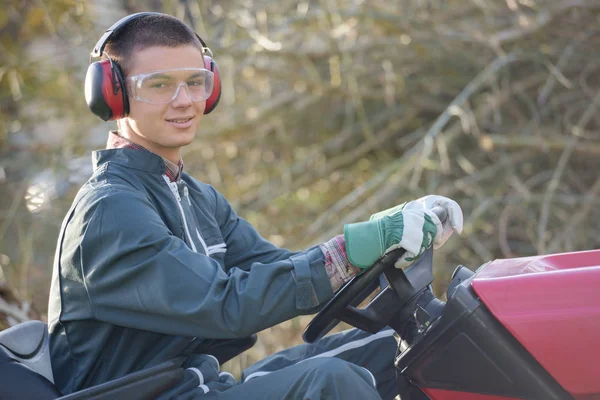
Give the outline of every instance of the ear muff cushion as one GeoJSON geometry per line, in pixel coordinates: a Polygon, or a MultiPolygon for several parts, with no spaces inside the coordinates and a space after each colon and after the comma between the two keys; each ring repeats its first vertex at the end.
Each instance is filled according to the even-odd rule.
{"type": "Polygon", "coordinates": [[[129,114],[129,98],[127,94],[127,90],[125,86],[125,80],[122,72],[118,64],[113,61],[112,66],[116,80],[117,88],[117,93],[115,93],[111,84],[109,93],[113,95],[109,97],[109,105],[113,111],[113,119],[119,119],[124,117],[129,114]]]}
{"type": "Polygon", "coordinates": [[[208,114],[215,109],[220,100],[221,94],[221,81],[220,76],[217,65],[212,58],[208,56],[204,56],[205,68],[213,72],[214,76],[214,80],[213,89],[211,96],[206,100],[206,104],[204,114],[208,114]]]}
{"type": "Polygon", "coordinates": [[[119,119],[127,115],[129,109],[128,98],[124,91],[122,75],[119,66],[109,60],[100,61],[92,63],[88,68],[85,81],[85,96],[87,104],[91,111],[101,119],[105,121],[119,119]],[[115,81],[113,81],[113,67],[115,81]],[[115,86],[117,90],[115,94],[115,86]]]}

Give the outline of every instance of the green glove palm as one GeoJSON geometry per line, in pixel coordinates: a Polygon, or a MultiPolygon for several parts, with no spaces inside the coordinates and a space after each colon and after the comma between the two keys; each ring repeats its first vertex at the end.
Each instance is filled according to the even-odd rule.
{"type": "Polygon", "coordinates": [[[345,225],[344,230],[347,255],[350,263],[360,268],[367,268],[371,266],[386,253],[400,247],[406,250],[404,256],[396,263],[396,267],[402,267],[411,263],[424,251],[429,248],[441,227],[439,219],[433,212],[426,210],[404,209],[406,205],[401,205],[391,209],[372,215],[369,221],[345,225]]]}

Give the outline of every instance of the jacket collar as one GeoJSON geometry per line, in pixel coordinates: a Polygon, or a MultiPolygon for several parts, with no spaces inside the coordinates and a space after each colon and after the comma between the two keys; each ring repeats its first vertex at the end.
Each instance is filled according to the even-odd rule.
{"type": "Polygon", "coordinates": [[[161,174],[162,175],[166,173],[166,169],[164,161],[160,156],[148,151],[141,151],[130,148],[115,148],[113,149],[100,150],[92,152],[92,159],[94,171],[109,162],[121,165],[127,168],[131,168],[144,171],[161,174]]]}
{"type": "MultiPolygon", "coordinates": [[[[151,152],[142,146],[132,142],[119,134],[118,131],[110,131],[108,137],[106,149],[126,148],[149,153],[156,154],[151,152]]],[[[164,174],[168,177],[171,182],[177,182],[181,178],[183,170],[183,161],[181,158],[178,164],[176,164],[165,158],[162,158],[164,165],[164,174]]],[[[94,169],[96,169],[99,165],[94,155],[94,169]]]]}

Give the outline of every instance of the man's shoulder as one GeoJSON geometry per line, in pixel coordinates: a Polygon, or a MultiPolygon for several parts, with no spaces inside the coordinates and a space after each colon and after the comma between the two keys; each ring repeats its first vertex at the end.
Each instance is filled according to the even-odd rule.
{"type": "Polygon", "coordinates": [[[87,231],[91,238],[97,232],[110,232],[118,226],[130,228],[137,217],[142,218],[141,214],[148,215],[143,211],[150,207],[142,193],[126,185],[120,184],[112,184],[106,181],[89,181],[81,187],[64,219],[61,230],[65,230],[64,237],[65,243],[75,243],[80,244],[87,231]]]}
{"type": "Polygon", "coordinates": [[[95,179],[92,176],[80,189],[74,200],[74,204],[79,210],[84,209],[97,208],[101,203],[104,207],[109,206],[123,204],[123,202],[134,202],[138,203],[146,197],[136,186],[130,182],[116,178],[111,178],[95,179]]]}
{"type": "Polygon", "coordinates": [[[144,181],[144,175],[153,175],[145,171],[141,171],[124,166],[116,162],[106,161],[96,166],[92,175],[80,189],[77,197],[86,197],[89,201],[123,193],[128,194],[134,194],[137,192],[144,191],[145,186],[144,181]]]}

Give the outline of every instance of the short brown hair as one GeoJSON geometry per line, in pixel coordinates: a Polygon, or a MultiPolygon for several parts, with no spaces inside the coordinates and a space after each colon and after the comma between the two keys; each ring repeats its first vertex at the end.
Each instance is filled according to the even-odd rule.
{"type": "MultiPolygon", "coordinates": [[[[192,44],[202,51],[203,47],[202,44],[194,31],[184,23],[171,15],[153,14],[144,15],[130,21],[116,31],[110,39],[104,50],[121,68],[125,76],[130,69],[132,56],[134,52],[153,46],[176,47],[192,44]]],[[[106,59],[106,55],[103,55],[103,59],[106,59]]]]}

